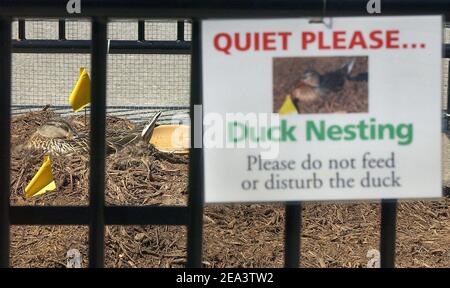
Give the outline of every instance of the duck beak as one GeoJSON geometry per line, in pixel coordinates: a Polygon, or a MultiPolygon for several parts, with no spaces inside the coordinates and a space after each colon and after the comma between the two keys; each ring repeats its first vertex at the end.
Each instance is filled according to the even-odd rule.
{"type": "Polygon", "coordinates": [[[50,158],[49,156],[45,156],[44,161],[42,165],[36,174],[32,179],[25,189],[25,197],[28,198],[43,194],[48,191],[52,191],[56,189],[56,185],[52,174],[50,158]]]}
{"type": "Polygon", "coordinates": [[[156,123],[162,112],[160,111],[159,111],[154,115],[153,115],[151,119],[147,125],[144,128],[141,134],[141,138],[145,143],[149,143],[153,133],[153,131],[156,125],[156,123]]]}

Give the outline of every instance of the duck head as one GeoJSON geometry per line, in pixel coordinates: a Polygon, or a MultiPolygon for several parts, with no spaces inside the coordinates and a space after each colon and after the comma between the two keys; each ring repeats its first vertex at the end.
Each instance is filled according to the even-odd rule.
{"type": "Polygon", "coordinates": [[[301,82],[314,88],[316,88],[320,86],[320,74],[317,72],[313,70],[307,70],[303,75],[301,79],[301,82]]]}
{"type": "Polygon", "coordinates": [[[63,120],[51,120],[37,128],[37,133],[41,136],[47,138],[59,138],[72,139],[73,137],[78,135],[77,133],[71,125],[67,122],[63,120]]]}

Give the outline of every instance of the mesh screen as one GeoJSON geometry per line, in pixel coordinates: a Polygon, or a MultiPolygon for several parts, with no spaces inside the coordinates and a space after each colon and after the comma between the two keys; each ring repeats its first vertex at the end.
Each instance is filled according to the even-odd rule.
{"type": "Polygon", "coordinates": [[[47,19],[45,20],[30,20],[26,21],[26,25],[25,36],[28,39],[58,39],[58,19],[47,19]]]}
{"type": "Polygon", "coordinates": [[[13,40],[18,39],[18,21],[13,21],[12,24],[12,38],[13,40]]]}
{"type": "Polygon", "coordinates": [[[185,23],[185,31],[184,29],[185,36],[185,40],[187,41],[191,41],[192,35],[192,27],[191,23],[185,23]]]}
{"type": "MultiPolygon", "coordinates": [[[[187,118],[187,109],[189,105],[190,75],[190,55],[146,54],[108,54],[107,86],[107,103],[108,113],[134,120],[141,120],[148,117],[149,113],[156,109],[165,111],[161,120],[172,118],[173,113],[176,119],[183,120],[187,118]]],[[[34,110],[38,110],[48,104],[62,114],[72,113],[68,102],[69,96],[78,79],[79,67],[86,67],[90,75],[90,54],[70,54],[14,53],[13,58],[12,82],[13,114],[18,114],[34,110]]],[[[25,34],[27,39],[58,39],[58,20],[44,20],[26,19],[26,25],[25,34]]],[[[145,34],[146,40],[177,40],[177,21],[145,21],[145,34]]],[[[108,39],[117,40],[138,40],[138,20],[115,20],[108,23],[108,39]]],[[[91,23],[87,20],[70,19],[66,21],[66,39],[71,40],[89,40],[91,36],[91,23]]],[[[13,39],[18,39],[18,21],[13,21],[13,39]]],[[[189,31],[189,26],[185,24],[185,30],[189,31]]]]}
{"type": "MultiPolygon", "coordinates": [[[[448,80],[449,74],[448,76],[449,68],[449,59],[447,58],[443,60],[443,75],[444,75],[442,91],[443,93],[442,104],[444,108],[444,110],[447,106],[448,98],[447,94],[448,88],[448,80]]],[[[448,23],[444,31],[444,42],[446,43],[450,43],[450,23],[448,23]]]]}
{"type": "Polygon", "coordinates": [[[70,20],[66,20],[66,39],[71,40],[87,40],[91,39],[91,25],[90,21],[86,20],[80,20],[68,19],[70,20]]]}
{"type": "MultiPolygon", "coordinates": [[[[113,54],[108,56],[107,103],[109,112],[123,114],[127,117],[139,117],[144,112],[134,113],[134,110],[163,109],[168,110],[177,110],[184,109],[184,114],[189,103],[190,55],[175,55],[113,54]]],[[[48,104],[69,114],[68,99],[71,91],[77,80],[79,68],[86,67],[90,73],[90,56],[86,54],[22,54],[14,53],[13,58],[13,75],[12,79],[13,113],[21,113],[42,107],[48,104]]],[[[58,19],[26,19],[25,35],[27,39],[58,39],[58,19]]],[[[145,20],[145,40],[177,40],[177,22],[172,20],[145,20]]],[[[138,36],[138,25],[137,20],[116,19],[108,23],[108,39],[117,40],[136,40],[138,36]]],[[[89,40],[91,36],[91,25],[88,19],[67,19],[66,24],[66,39],[71,40],[89,40]]],[[[447,78],[448,60],[444,59],[444,67],[443,96],[443,107],[447,106],[447,78]]],[[[187,42],[191,40],[191,26],[190,22],[185,22],[184,37],[187,42]]],[[[18,39],[18,21],[14,21],[12,27],[13,39],[18,39]]],[[[450,28],[445,28],[445,42],[450,43],[450,28]]]]}
{"type": "Polygon", "coordinates": [[[162,22],[164,21],[153,20],[155,21],[146,21],[145,24],[145,39],[148,40],[177,40],[177,22],[175,21],[168,21],[162,22]]]}

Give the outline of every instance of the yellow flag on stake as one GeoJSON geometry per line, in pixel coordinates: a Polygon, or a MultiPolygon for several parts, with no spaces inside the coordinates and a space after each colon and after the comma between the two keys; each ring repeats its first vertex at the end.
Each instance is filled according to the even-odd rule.
{"type": "Polygon", "coordinates": [[[48,191],[52,191],[56,189],[56,185],[52,174],[50,158],[49,156],[45,156],[44,161],[42,165],[36,174],[32,179],[25,189],[25,197],[28,198],[43,194],[48,191]]]}
{"type": "Polygon", "coordinates": [[[74,111],[77,112],[83,108],[91,102],[91,85],[89,76],[85,68],[81,67],[80,70],[80,75],[78,80],[70,96],[69,101],[74,111]]]}
{"type": "Polygon", "coordinates": [[[282,115],[297,113],[298,113],[297,109],[292,100],[291,95],[287,95],[280,109],[279,110],[279,114],[282,115]]]}

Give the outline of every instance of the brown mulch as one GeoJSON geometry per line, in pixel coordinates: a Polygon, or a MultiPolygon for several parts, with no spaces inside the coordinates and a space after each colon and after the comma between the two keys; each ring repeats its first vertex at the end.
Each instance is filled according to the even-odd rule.
{"type": "MultiPolygon", "coordinates": [[[[206,205],[204,215],[204,246],[203,259],[205,267],[281,267],[283,263],[284,207],[275,204],[267,205],[254,204],[250,205],[206,205]]],[[[367,251],[378,247],[379,235],[379,203],[318,203],[310,202],[305,204],[302,213],[301,262],[302,267],[365,267],[368,260],[367,251]]],[[[187,205],[188,157],[161,153],[150,146],[131,146],[113,155],[107,156],[106,201],[109,205],[187,205]]],[[[24,188],[42,163],[43,154],[23,150],[19,146],[33,133],[38,125],[55,116],[51,110],[26,114],[12,119],[11,205],[88,205],[88,155],[75,155],[71,157],[52,157],[52,168],[58,189],[31,199],[23,198],[24,188]]],[[[401,202],[399,206],[397,236],[397,267],[450,267],[450,198],[444,198],[438,201],[419,201],[401,202]]],[[[106,267],[184,267],[186,260],[186,228],[175,226],[107,226],[105,233],[106,267]]],[[[65,267],[67,250],[75,248],[82,252],[83,266],[87,266],[87,226],[13,226],[11,238],[11,262],[14,267],[65,267]]],[[[108,117],[107,124],[110,129],[131,129],[135,125],[124,119],[108,117]]],[[[83,117],[79,116],[69,119],[77,130],[87,131],[83,117]]]]}

